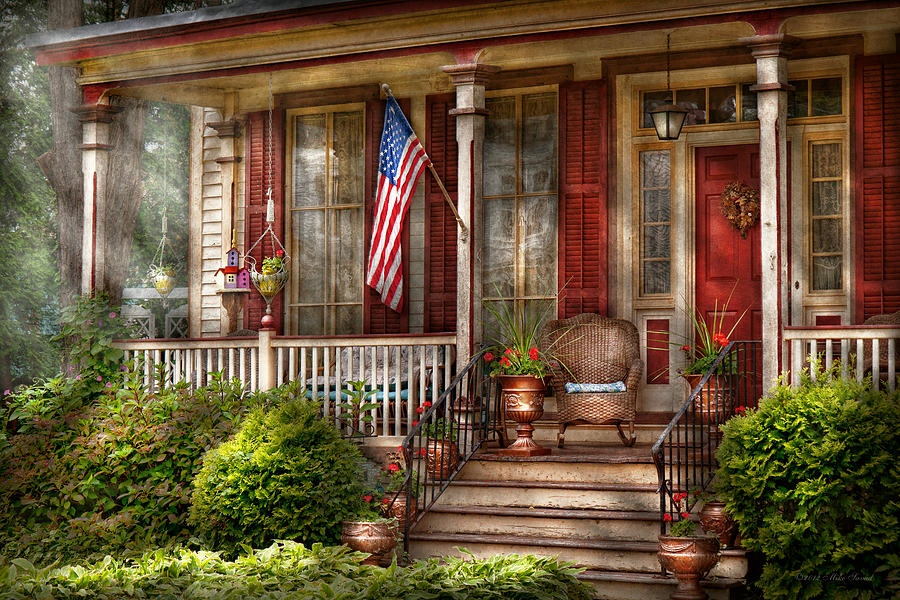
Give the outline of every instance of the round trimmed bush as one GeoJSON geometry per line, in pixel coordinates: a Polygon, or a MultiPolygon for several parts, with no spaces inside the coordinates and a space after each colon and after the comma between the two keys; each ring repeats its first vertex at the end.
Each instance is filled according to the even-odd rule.
{"type": "Polygon", "coordinates": [[[745,548],[763,553],[765,563],[758,585],[767,599],[809,599],[890,598],[900,594],[900,471],[896,453],[900,445],[900,391],[891,393],[872,391],[871,386],[838,379],[830,381],[827,373],[821,373],[815,382],[806,377],[799,389],[779,385],[760,405],[759,409],[728,421],[719,453],[718,491],[740,528],[745,548]]]}
{"type": "Polygon", "coordinates": [[[276,539],[294,540],[307,545],[314,543],[339,543],[341,521],[355,509],[362,493],[361,453],[355,445],[341,438],[339,432],[328,422],[320,418],[318,403],[301,399],[293,399],[268,410],[258,409],[249,415],[234,438],[207,453],[202,467],[194,482],[190,521],[217,546],[227,549],[234,548],[239,543],[261,548],[276,539]]]}

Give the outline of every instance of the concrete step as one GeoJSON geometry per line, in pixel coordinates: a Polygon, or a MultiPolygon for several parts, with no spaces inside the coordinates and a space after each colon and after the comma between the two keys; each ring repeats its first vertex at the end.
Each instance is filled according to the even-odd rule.
{"type": "Polygon", "coordinates": [[[573,539],[598,539],[655,541],[659,533],[659,518],[657,512],[622,511],[589,509],[527,508],[509,506],[491,507],[469,506],[434,506],[416,526],[416,531],[422,533],[450,533],[507,535],[514,531],[516,535],[573,539]]]}
{"type": "MultiPolygon", "coordinates": [[[[660,572],[660,567],[657,557],[657,543],[646,541],[592,539],[566,539],[538,536],[448,533],[426,533],[415,530],[409,534],[411,558],[426,558],[452,555],[462,558],[468,557],[459,549],[465,549],[478,558],[486,558],[499,554],[530,554],[540,556],[553,556],[586,568],[602,571],[633,572],[652,574],[660,572]]],[[[744,550],[728,549],[723,552],[718,563],[709,576],[732,579],[743,579],[747,572],[747,563],[744,550]]]]}
{"type": "Polygon", "coordinates": [[[474,455],[459,474],[457,479],[507,481],[545,481],[652,484],[658,481],[656,470],[652,462],[649,445],[636,445],[628,449],[620,444],[586,445],[572,443],[561,450],[551,446],[552,454],[548,456],[525,458],[510,457],[499,455],[496,448],[487,449],[474,455]]]}
{"type": "MultiPolygon", "coordinates": [[[[677,583],[673,576],[663,575],[658,572],[654,574],[620,571],[586,570],[579,575],[579,579],[588,582],[594,587],[596,600],[668,600],[677,583]]],[[[743,584],[741,580],[726,578],[716,578],[702,581],[701,586],[712,600],[730,600],[733,590],[739,589],[743,584]]]]}
{"type": "Polygon", "coordinates": [[[581,484],[560,482],[526,482],[459,480],[453,482],[438,499],[438,506],[493,506],[554,508],[565,509],[598,509],[625,511],[649,511],[658,510],[659,500],[655,484],[581,484]]]}

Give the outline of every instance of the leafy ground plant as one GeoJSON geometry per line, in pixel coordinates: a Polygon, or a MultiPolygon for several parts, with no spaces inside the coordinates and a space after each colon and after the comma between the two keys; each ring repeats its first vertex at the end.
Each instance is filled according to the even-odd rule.
{"type": "Polygon", "coordinates": [[[121,560],[108,557],[88,567],[35,568],[25,560],[17,559],[7,566],[0,566],[0,596],[13,599],[100,597],[110,600],[139,597],[155,598],[286,600],[388,600],[413,598],[438,599],[588,600],[591,596],[589,586],[577,580],[578,569],[554,559],[529,556],[499,556],[484,560],[465,561],[457,559],[419,561],[404,569],[394,564],[387,568],[364,565],[359,562],[367,555],[354,552],[343,546],[314,545],[308,549],[294,542],[277,542],[265,549],[245,552],[233,561],[224,560],[218,553],[180,549],[152,551],[135,560],[121,560]]]}
{"type": "Polygon", "coordinates": [[[819,372],[815,380],[806,375],[797,390],[781,384],[757,408],[727,422],[719,452],[718,493],[740,527],[744,546],[766,556],[759,586],[767,599],[853,599],[896,598],[900,593],[900,469],[896,456],[900,441],[900,392],[873,391],[871,384],[839,379],[839,366],[830,372],[819,372]]]}

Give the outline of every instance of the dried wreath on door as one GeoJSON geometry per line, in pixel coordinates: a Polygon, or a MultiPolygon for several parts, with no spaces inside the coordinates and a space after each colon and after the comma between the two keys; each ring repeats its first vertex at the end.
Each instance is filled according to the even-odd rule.
{"type": "Polygon", "coordinates": [[[721,195],[722,213],[740,233],[742,238],[746,238],[748,230],[759,221],[760,211],[760,200],[759,191],[740,181],[734,181],[726,185],[721,195]]]}

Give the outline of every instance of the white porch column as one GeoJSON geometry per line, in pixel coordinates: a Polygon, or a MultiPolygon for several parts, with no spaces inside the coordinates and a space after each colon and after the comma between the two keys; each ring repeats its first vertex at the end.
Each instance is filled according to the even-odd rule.
{"type": "Polygon", "coordinates": [[[481,218],[482,202],[484,119],[487,113],[485,107],[485,85],[491,76],[501,69],[495,66],[473,63],[441,66],[456,87],[456,108],[449,113],[456,118],[456,138],[458,146],[458,187],[457,208],[465,229],[458,228],[457,251],[457,366],[461,369],[468,363],[475,343],[475,319],[480,318],[479,297],[481,286],[480,262],[481,218]]]}
{"type": "Polygon", "coordinates": [[[109,125],[120,108],[100,103],[91,105],[85,105],[72,109],[78,116],[83,128],[82,158],[84,210],[83,217],[82,267],[81,294],[90,294],[98,284],[102,285],[105,271],[103,242],[105,238],[106,181],[109,162],[108,152],[113,148],[109,143],[109,125]]]}
{"type": "Polygon", "coordinates": [[[787,238],[787,145],[786,141],[787,95],[790,87],[787,83],[787,53],[796,40],[783,34],[749,36],[740,40],[749,46],[757,64],[757,83],[750,89],[757,92],[757,106],[759,121],[760,169],[761,276],[762,298],[763,389],[764,393],[774,386],[781,369],[783,317],[789,314],[789,294],[787,238]]]}

